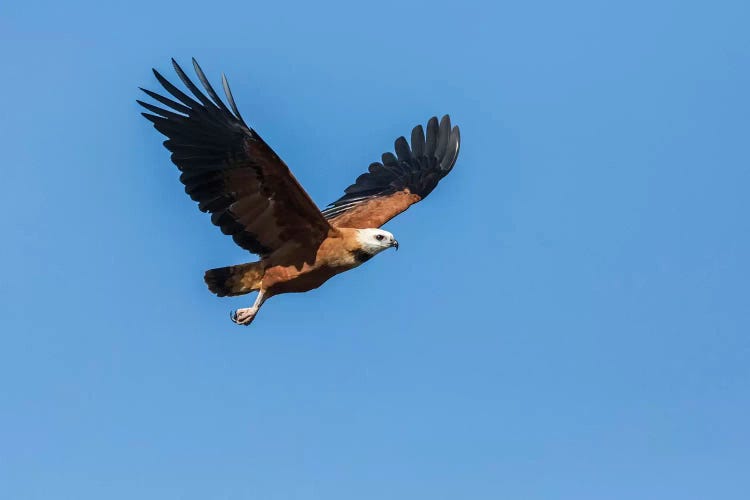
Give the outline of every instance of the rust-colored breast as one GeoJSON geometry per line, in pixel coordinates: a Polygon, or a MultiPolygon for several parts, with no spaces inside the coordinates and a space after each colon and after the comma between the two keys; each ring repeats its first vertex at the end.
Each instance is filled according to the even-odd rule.
{"type": "Polygon", "coordinates": [[[335,275],[360,265],[362,261],[356,258],[356,251],[360,248],[356,238],[356,229],[343,228],[329,233],[329,237],[325,239],[317,250],[314,261],[299,264],[299,260],[292,255],[276,260],[268,262],[262,282],[262,286],[268,296],[276,295],[282,293],[292,293],[305,292],[318,287],[335,275]]]}
{"type": "Polygon", "coordinates": [[[268,270],[263,280],[263,286],[266,291],[266,296],[271,296],[286,293],[296,293],[305,292],[319,287],[329,279],[343,270],[339,270],[328,266],[315,266],[297,271],[293,266],[289,268],[276,267],[268,270]]]}

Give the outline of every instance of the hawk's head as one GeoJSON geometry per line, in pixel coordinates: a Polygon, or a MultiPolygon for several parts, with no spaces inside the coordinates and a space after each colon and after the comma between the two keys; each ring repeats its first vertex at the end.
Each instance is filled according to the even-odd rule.
{"type": "Polygon", "coordinates": [[[388,248],[393,247],[397,249],[399,245],[397,241],[390,232],[379,229],[359,229],[357,233],[357,239],[359,242],[363,251],[370,255],[374,255],[388,248]]]}

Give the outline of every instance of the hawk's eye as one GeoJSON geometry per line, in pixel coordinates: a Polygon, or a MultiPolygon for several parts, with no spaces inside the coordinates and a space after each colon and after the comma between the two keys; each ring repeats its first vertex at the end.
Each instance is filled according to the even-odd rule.
{"type": "Polygon", "coordinates": [[[382,234],[379,234],[375,236],[376,240],[381,241],[385,238],[384,237],[382,234]]]}

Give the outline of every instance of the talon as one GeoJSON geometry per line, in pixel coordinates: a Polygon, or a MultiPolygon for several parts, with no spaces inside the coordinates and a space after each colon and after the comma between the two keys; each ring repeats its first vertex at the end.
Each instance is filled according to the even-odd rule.
{"type": "Polygon", "coordinates": [[[235,310],[230,313],[230,318],[232,322],[238,325],[249,325],[254,319],[257,312],[257,308],[250,307],[252,308],[240,309],[235,310]]]}

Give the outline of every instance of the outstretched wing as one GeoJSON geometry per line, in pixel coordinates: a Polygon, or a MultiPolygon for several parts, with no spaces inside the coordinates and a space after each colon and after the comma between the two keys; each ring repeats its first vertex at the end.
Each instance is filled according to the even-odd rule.
{"type": "Polygon", "coordinates": [[[426,197],[451,170],[457,159],[460,143],[460,135],[458,126],[451,128],[450,116],[444,115],[438,124],[437,118],[433,117],[428,121],[426,138],[421,124],[414,128],[411,135],[411,148],[404,137],[399,137],[395,142],[396,155],[389,152],[382,154],[382,163],[371,163],[368,172],[359,176],[354,184],[345,189],[345,195],[329,205],[322,213],[334,227],[371,228],[379,227],[414,204],[426,197]]]}
{"type": "Polygon", "coordinates": [[[144,107],[152,113],[142,113],[168,140],[164,142],[165,147],[172,152],[171,159],[183,174],[179,177],[188,195],[199,204],[199,210],[212,213],[210,220],[241,247],[262,256],[270,254],[282,247],[294,245],[314,251],[332,229],[320,211],[292,174],[287,166],[253,129],[244,122],[237,108],[226,79],[223,75],[222,82],[231,110],[221,100],[194,59],[193,66],[210,99],[190,80],[179,65],[172,59],[174,69],[194,98],[179,90],[154,69],[154,74],[164,88],[176,101],[145,89],[141,89],[165,108],[138,101],[144,107]]]}

